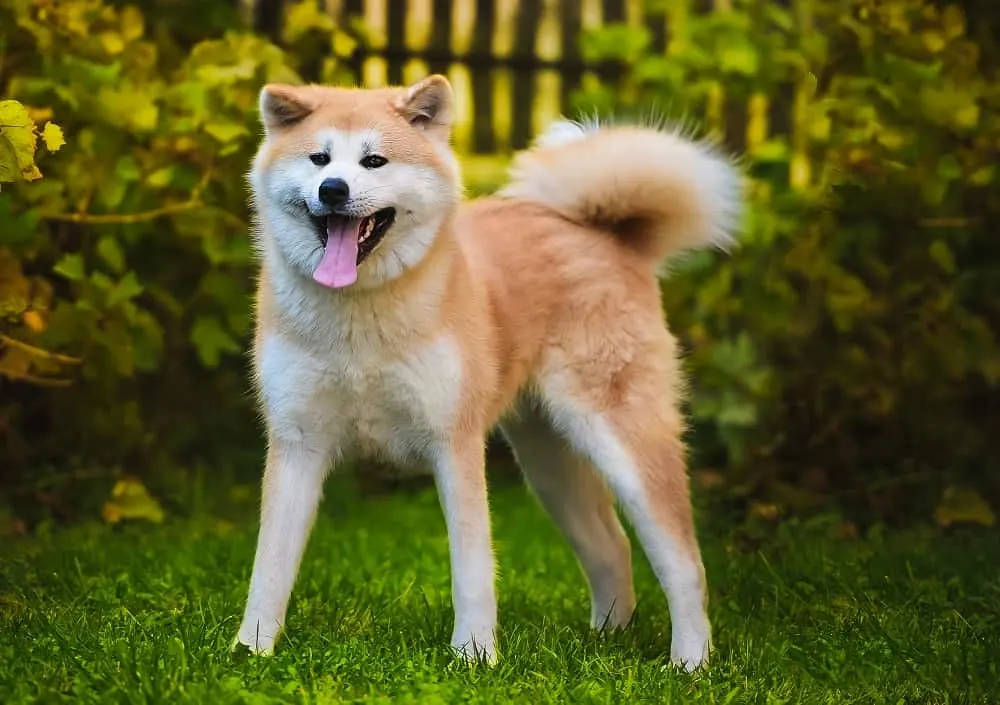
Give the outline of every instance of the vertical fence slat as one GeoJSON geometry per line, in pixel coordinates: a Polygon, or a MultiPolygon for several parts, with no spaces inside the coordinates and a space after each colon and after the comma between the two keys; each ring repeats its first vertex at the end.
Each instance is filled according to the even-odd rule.
{"type": "Polygon", "coordinates": [[[451,47],[452,23],[452,0],[433,0],[432,9],[432,24],[429,45],[435,58],[428,63],[430,71],[436,73],[446,73],[450,62],[445,57],[450,53],[451,47]]]}
{"type": "Polygon", "coordinates": [[[406,18],[406,0],[388,0],[387,37],[387,46],[391,51],[388,66],[387,79],[390,84],[397,85],[403,83],[403,66],[404,62],[401,56],[396,56],[396,50],[405,46],[406,36],[405,24],[406,18]]]}
{"type": "Polygon", "coordinates": [[[627,18],[625,4],[624,0],[603,0],[602,4],[603,10],[602,14],[604,23],[608,24],[620,22],[624,22],[627,18]]]}
{"type": "MultiPolygon", "coordinates": [[[[472,84],[473,110],[473,150],[478,153],[487,153],[495,151],[495,141],[492,127],[493,109],[493,99],[491,75],[487,64],[477,61],[473,69],[472,84]]],[[[494,0],[476,0],[476,15],[473,45],[475,51],[484,54],[489,53],[494,33],[495,7],[494,0]]]]}
{"type": "Polygon", "coordinates": [[[563,72],[560,100],[560,109],[565,114],[569,114],[572,106],[572,96],[580,87],[583,75],[580,42],[582,30],[582,10],[580,0],[561,0],[560,4],[562,40],[561,45],[561,53],[568,66],[563,72]]]}
{"type": "Polygon", "coordinates": [[[511,140],[513,149],[520,149],[528,145],[532,131],[532,105],[535,92],[536,72],[530,69],[530,63],[534,57],[535,40],[541,17],[541,7],[539,2],[530,0],[520,3],[515,20],[514,57],[520,61],[513,67],[513,106],[511,140]]]}
{"type": "Polygon", "coordinates": [[[666,52],[667,46],[667,9],[657,4],[656,6],[648,8],[644,18],[644,25],[650,33],[652,45],[654,51],[661,54],[666,52]]]}

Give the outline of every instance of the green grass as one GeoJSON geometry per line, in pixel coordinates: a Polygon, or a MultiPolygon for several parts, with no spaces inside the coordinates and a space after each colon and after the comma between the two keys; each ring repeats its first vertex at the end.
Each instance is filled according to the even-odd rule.
{"type": "Polygon", "coordinates": [[[256,529],[248,505],[239,521],[174,518],[163,525],[79,526],[0,547],[0,702],[169,703],[376,702],[711,702],[934,703],[995,702],[1000,696],[1000,546],[994,530],[973,529],[942,536],[928,530],[838,540],[828,523],[784,523],[753,549],[721,521],[701,514],[717,652],[709,670],[688,677],[667,666],[669,622],[665,601],[638,549],[635,562],[639,605],[634,625],[625,632],[600,636],[587,629],[587,593],[572,556],[548,520],[521,487],[494,490],[494,523],[500,572],[501,662],[496,668],[463,666],[450,659],[446,646],[451,626],[446,538],[436,499],[430,491],[352,502],[331,489],[301,571],[284,636],[274,657],[233,660],[227,650],[243,606],[256,529]]]}

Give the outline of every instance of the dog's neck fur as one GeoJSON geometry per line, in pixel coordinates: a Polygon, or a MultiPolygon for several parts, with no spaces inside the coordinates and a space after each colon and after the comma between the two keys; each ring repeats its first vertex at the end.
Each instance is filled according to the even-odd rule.
{"type": "MultiPolygon", "coordinates": [[[[418,264],[405,270],[401,275],[379,286],[363,289],[330,290],[314,282],[292,267],[280,256],[272,257],[261,272],[260,306],[274,309],[286,332],[306,345],[334,340],[359,350],[375,345],[394,346],[402,342],[420,339],[435,327],[460,251],[452,230],[453,215],[448,214],[439,223],[426,226],[438,228],[433,244],[418,264]]],[[[408,237],[411,233],[399,233],[399,237],[408,237]]]]}

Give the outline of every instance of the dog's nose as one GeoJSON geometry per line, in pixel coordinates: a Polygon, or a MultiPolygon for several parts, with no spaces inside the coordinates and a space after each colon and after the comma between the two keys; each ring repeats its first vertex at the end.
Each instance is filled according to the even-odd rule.
{"type": "Polygon", "coordinates": [[[350,193],[347,182],[339,178],[330,178],[325,180],[320,184],[318,195],[321,202],[325,205],[334,209],[340,207],[348,201],[350,193]]]}

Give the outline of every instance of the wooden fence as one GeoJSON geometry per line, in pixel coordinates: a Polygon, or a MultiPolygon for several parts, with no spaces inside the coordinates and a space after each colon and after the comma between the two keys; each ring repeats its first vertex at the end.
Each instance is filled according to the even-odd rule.
{"type": "MultiPolygon", "coordinates": [[[[324,0],[327,9],[344,27],[360,21],[371,40],[370,46],[359,50],[352,59],[353,67],[362,84],[372,86],[415,81],[433,71],[447,75],[457,91],[455,143],[459,150],[472,153],[490,153],[522,148],[547,123],[568,111],[571,93],[594,78],[614,78],[614,68],[588,65],[580,54],[580,36],[588,29],[615,22],[646,26],[650,31],[655,49],[665,50],[670,33],[667,10],[650,10],[646,0],[324,0]]],[[[284,3],[280,0],[254,2],[258,24],[278,35],[284,3]]],[[[697,12],[727,8],[731,0],[674,0],[674,6],[697,12]]]]}

